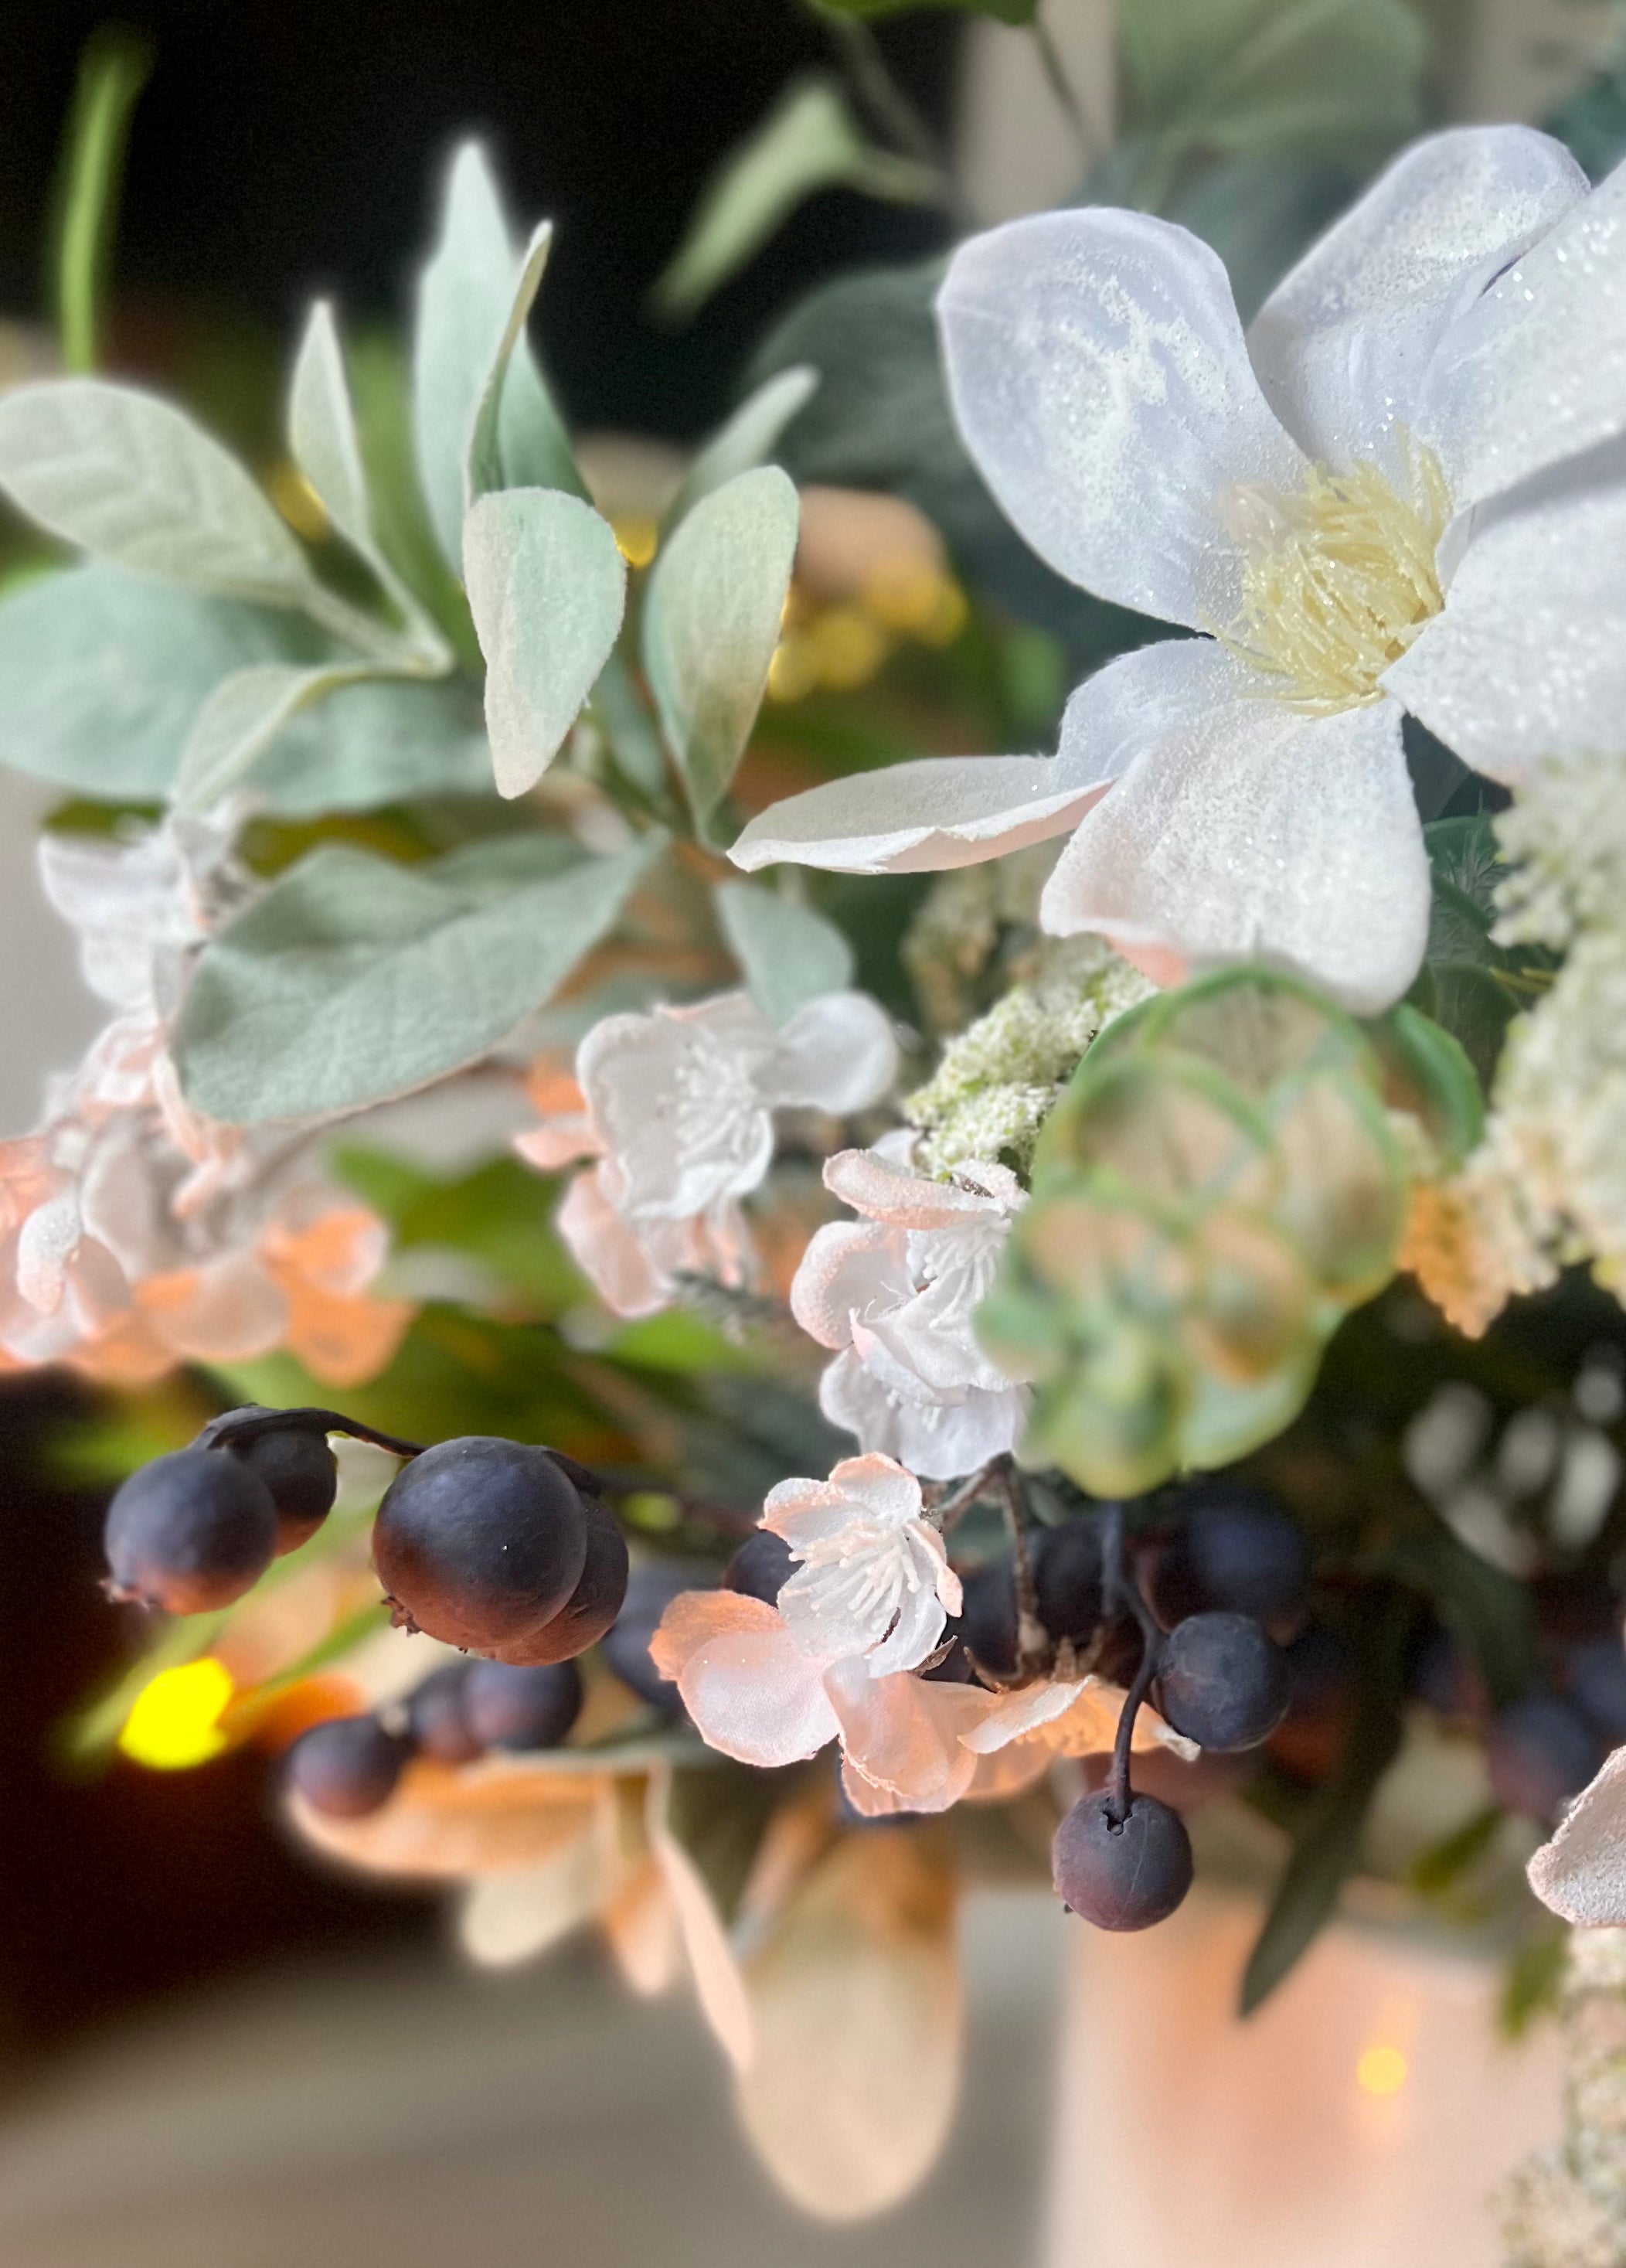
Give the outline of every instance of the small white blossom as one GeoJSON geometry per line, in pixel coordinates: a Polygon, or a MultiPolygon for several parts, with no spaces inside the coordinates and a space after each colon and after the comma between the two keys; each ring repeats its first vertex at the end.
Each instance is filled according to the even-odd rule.
{"type": "Polygon", "coordinates": [[[915,1668],[935,1648],[942,1636],[945,1611],[958,1613],[962,1602],[960,1579],[949,1569],[942,1537],[923,1519],[923,1491],[915,1476],[885,1456],[866,1455],[838,1463],[827,1482],[791,1479],[777,1485],[766,1498],[761,1524],[784,1538],[798,1566],[779,1591],[778,1609],[800,1650],[825,1662],[862,1658],[872,1678],[915,1668]]]}
{"type": "Polygon", "coordinates": [[[949,392],[967,446],[1008,516],[1050,566],[1095,594],[1203,634],[1122,655],[1074,692],[1055,757],[931,758],[820,785],[753,820],[731,854],[745,868],[788,860],[861,873],[954,867],[1071,833],[1041,904],[1048,931],[1102,933],[1158,983],[1240,957],[1298,968],[1361,1014],[1383,1010],[1409,988],[1427,941],[1431,880],[1400,731],[1409,711],[1480,770],[1513,783],[1554,746],[1626,754],[1626,481],[1605,445],[1626,431],[1626,396],[1618,381],[1626,293],[1626,168],[1594,189],[1560,144],[1521,127],[1466,127],[1425,138],[1402,154],[1278,285],[1245,335],[1222,264],[1207,244],[1161,218],[1093,206],[1025,217],[960,246],[938,301],[949,392]]]}
{"type": "Polygon", "coordinates": [[[623,1316],[653,1313],[671,1301],[681,1274],[710,1274],[732,1285],[747,1279],[753,1248],[739,1200],[761,1186],[773,1158],[776,1110],[804,1107],[843,1115],[866,1108],[884,1095],[896,1074],[896,1044],[884,1011],[864,994],[840,991],[814,998],[779,1028],[738,990],[696,1004],[604,1018],[583,1039],[575,1064],[578,1091],[559,1097],[540,1127],[516,1138],[520,1155],[545,1171],[583,1158],[597,1160],[572,1182],[559,1217],[561,1234],[607,1306],[623,1316]]]}
{"type": "Polygon", "coordinates": [[[977,1160],[962,1161],[950,1182],[928,1181],[873,1152],[849,1151],[828,1161],[826,1186],[866,1219],[863,1224],[830,1223],[812,1238],[791,1287],[791,1307],[803,1329],[837,1354],[820,1381],[820,1406],[832,1422],[855,1433],[863,1449],[884,1452],[927,1478],[949,1478],[970,1472],[1014,1447],[1027,1410],[1028,1392],[1007,1380],[979,1346],[975,1331],[975,1310],[990,1288],[1023,1192],[1008,1167],[977,1160]]]}

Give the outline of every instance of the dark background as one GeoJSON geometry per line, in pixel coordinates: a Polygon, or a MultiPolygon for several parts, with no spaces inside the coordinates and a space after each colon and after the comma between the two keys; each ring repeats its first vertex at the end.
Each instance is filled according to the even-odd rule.
{"type": "MultiPolygon", "coordinates": [[[[794,72],[830,57],[821,27],[792,0],[401,0],[387,11],[339,0],[146,0],[115,15],[151,39],[157,61],[131,137],[116,268],[113,361],[152,369],[176,342],[238,335],[275,372],[311,293],[333,289],[353,320],[399,310],[429,227],[437,166],[454,137],[474,127],[490,136],[518,221],[552,216],[559,225],[538,326],[549,367],[575,423],[688,437],[723,412],[747,350],[770,316],[832,269],[918,254],[939,239],[939,220],[834,192],[814,199],[690,329],[672,333],[645,319],[644,298],[679,240],[697,188],[794,72]]],[[[66,1779],[50,1759],[52,1728],[116,1668],[129,1632],[99,1597],[100,1498],[53,1489],[45,1477],[50,1440],[92,1406],[70,1382],[47,1377],[0,1383],[0,2046],[5,2068],[124,2005],[277,1955],[437,1929],[433,1906],[411,1896],[365,1893],[317,1872],[287,1851],[268,1821],[265,1758],[247,1749],[195,1773],[151,1774],[121,1764],[92,1784],[66,1779]]],[[[44,318],[50,186],[82,42],[112,11],[71,0],[40,9],[3,0],[0,26],[0,314],[44,318]]],[[[947,122],[958,24],[930,10],[880,28],[888,59],[923,112],[947,122]]]]}

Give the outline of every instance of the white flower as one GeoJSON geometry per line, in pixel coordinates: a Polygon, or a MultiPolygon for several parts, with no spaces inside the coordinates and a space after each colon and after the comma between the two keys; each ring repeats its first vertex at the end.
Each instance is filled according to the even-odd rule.
{"type": "Polygon", "coordinates": [[[777,1609],[800,1651],[827,1663],[862,1658],[871,1678],[914,1668],[926,1658],[942,1638],[945,1611],[958,1613],[962,1602],[960,1580],[949,1568],[942,1537],[923,1518],[923,1494],[916,1478],[887,1456],[870,1454],[838,1462],[827,1481],[789,1479],[769,1491],[761,1525],[783,1537],[798,1566],[780,1589],[777,1609]]]}
{"type": "Polygon", "coordinates": [[[1030,1396],[994,1366],[975,1339],[973,1317],[991,1281],[1023,1191],[1007,1167],[979,1161],[964,1161],[948,1183],[923,1179],[872,1152],[848,1151],[828,1161],[825,1185],[867,1220],[828,1225],[813,1236],[791,1289],[791,1307],[803,1329],[837,1354],[820,1381],[820,1406],[832,1422],[853,1432],[865,1451],[882,1451],[925,1477],[945,1479],[968,1473],[1016,1445],[1030,1396]]]}
{"type": "Polygon", "coordinates": [[[579,1092],[560,1098],[540,1128],[516,1139],[519,1153],[545,1171],[585,1156],[599,1162],[573,1182],[559,1215],[560,1232],[607,1306],[623,1316],[652,1313],[671,1300],[680,1273],[707,1273],[734,1285],[748,1275],[752,1244],[738,1201],[761,1185],[774,1156],[774,1111],[799,1107],[846,1115],[878,1101],[894,1079],[897,1057],[891,1026],[879,1005],[858,992],[836,992],[815,998],[777,1029],[744,992],[730,992],[690,1006],[606,1017],[583,1039],[575,1064],[579,1092]]]}
{"type": "Polygon", "coordinates": [[[1599,447],[1626,431],[1626,169],[1594,190],[1560,144],[1521,127],[1455,129],[1408,150],[1275,291],[1245,340],[1218,257],[1183,229],[1142,214],[1085,208],[1015,221],[960,248],[939,300],[949,384],[960,429],[995,496],[1033,546],[1055,569],[1102,597],[1209,634],[1124,655],[1074,693],[1056,758],[933,759],[828,784],[773,808],[748,827],[732,855],[747,869],[784,858],[866,873],[958,865],[1077,827],[1043,895],[1048,930],[1101,932],[1159,982],[1233,957],[1257,956],[1305,972],[1358,1012],[1380,1010],[1407,989],[1425,944],[1430,880],[1400,737],[1407,709],[1482,770],[1510,782],[1552,747],[1626,751],[1626,468],[1599,447]]]}
{"type": "Polygon", "coordinates": [[[1615,1749],[1594,1778],[1570,1808],[1552,1838],[1529,1861],[1528,1876],[1534,1893],[1549,1909],[1577,1927],[1619,1929],[1626,1926],[1626,1747],[1615,1749]]]}

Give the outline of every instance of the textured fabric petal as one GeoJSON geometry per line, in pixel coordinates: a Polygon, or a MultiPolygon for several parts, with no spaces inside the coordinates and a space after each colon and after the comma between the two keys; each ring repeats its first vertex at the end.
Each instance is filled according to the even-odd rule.
{"type": "Polygon", "coordinates": [[[1570,1809],[1552,1838],[1534,1854],[1527,1869],[1531,1888],[1545,1905],[1571,1925],[1585,1927],[1626,1927],[1626,1746],[1616,1749],[1570,1809]]]}
{"type": "Polygon", "coordinates": [[[695,1653],[718,1638],[738,1634],[770,1635],[781,1627],[779,1616],[766,1602],[724,1588],[681,1591],[668,1603],[649,1643],[650,1655],[660,1676],[675,1682],[695,1653]]]}
{"type": "Polygon", "coordinates": [[[879,1156],[874,1151],[854,1149],[838,1152],[826,1162],[823,1171],[824,1186],[846,1204],[874,1219],[914,1231],[956,1228],[968,1218],[990,1211],[988,1197],[950,1182],[934,1182],[879,1156]]]}
{"type": "Polygon", "coordinates": [[[708,1744],[743,1763],[773,1769],[810,1757],[835,1736],[839,1724],[823,1687],[826,1665],[803,1650],[776,1615],[773,1629],[724,1634],[710,1639],[691,1653],[676,1683],[694,1724],[708,1744]]]}
{"type": "Polygon", "coordinates": [[[290,1311],[285,1296],[254,1256],[228,1252],[202,1266],[146,1279],[139,1287],[139,1301],[144,1314],[178,1356],[198,1360],[240,1360],[271,1351],[283,1337],[290,1311]]]}
{"type": "Polygon", "coordinates": [[[791,1478],[772,1488],[765,1501],[761,1523],[784,1537],[794,1551],[834,1537],[859,1520],[873,1528],[901,1531],[921,1516],[922,1498],[918,1480],[897,1462],[884,1454],[868,1454],[837,1462],[827,1481],[791,1478]]]}
{"type": "Polygon", "coordinates": [[[865,1658],[869,1675],[873,1678],[914,1670],[937,1649],[945,1636],[945,1615],[934,1580],[938,1570],[931,1569],[930,1581],[924,1575],[919,1587],[904,1597],[896,1622],[879,1646],[872,1648],[865,1658]]]}
{"type": "Polygon", "coordinates": [[[1013,1450],[1023,1431],[1032,1396],[1026,1388],[1012,1386],[997,1393],[971,1389],[955,1403],[933,1403],[893,1396],[853,1350],[847,1350],[826,1368],[820,1383],[820,1407],[831,1423],[853,1433],[862,1446],[890,1455],[924,1480],[951,1480],[975,1471],[993,1457],[1013,1450]]]}
{"type": "Polygon", "coordinates": [[[1626,166],[1621,166],[1516,261],[1453,324],[1439,343],[1418,406],[1417,432],[1440,456],[1457,509],[1477,504],[1626,430],[1626,166]]]}
{"type": "Polygon", "coordinates": [[[592,1918],[598,1904],[602,1881],[596,1845],[590,1823],[585,1820],[578,1834],[535,1867],[475,1880],[466,1895],[458,1918],[458,1939],[462,1950],[478,1967],[510,1967],[533,1959],[592,1918]]]}
{"type": "Polygon", "coordinates": [[[1425,944],[1431,901],[1429,868],[1401,741],[1399,709],[1387,701],[1320,719],[1225,688],[1223,655],[1215,665],[1216,701],[1147,753],[1079,829],[1050,877],[1041,900],[1041,924],[1053,934],[1100,932],[1157,982],[1171,983],[1187,970],[1254,957],[1301,973],[1357,1013],[1377,1013],[1403,994],[1416,973],[1425,944]]]}
{"type": "Polygon", "coordinates": [[[1626,752],[1626,479],[1593,490],[1578,466],[1542,486],[1541,499],[1524,509],[1497,512],[1471,542],[1450,586],[1446,608],[1385,677],[1388,689],[1475,770],[1512,784],[1553,751],[1626,752]]]}
{"type": "Polygon", "coordinates": [[[1214,251],[1185,230],[1151,217],[1097,207],[1020,218],[960,247],[938,300],[950,398],[963,437],[995,497],[1030,545],[1058,572],[1100,596],[1189,627],[1232,617],[1238,596],[1238,556],[1218,518],[1223,494],[1239,481],[1297,486],[1304,460],[1266,404],[1250,364],[1225,267],[1214,251]]]}
{"type": "Polygon", "coordinates": [[[1091,1681],[1041,1680],[1020,1689],[992,1697],[995,1705],[962,1735],[968,1747],[979,1754],[991,1754],[1048,1727],[1070,1710],[1091,1681]]]}
{"type": "Polygon", "coordinates": [[[674,1912],[703,2014],[735,2070],[748,2069],[754,2056],[754,2028],[745,1985],[711,1895],[692,1859],[671,1832],[667,1821],[671,1784],[669,1771],[651,1774],[646,1801],[645,1827],[674,1912]]]}
{"type": "Polygon", "coordinates": [[[974,1775],[975,1761],[963,1737],[982,1719],[995,1697],[979,1688],[899,1675],[872,1679],[863,1674],[863,1666],[848,1663],[833,1669],[828,1679],[829,1697],[840,1722],[843,1752],[867,1780],[891,1793],[906,1808],[940,1812],[959,1800],[974,1775]]]}
{"type": "Polygon", "coordinates": [[[1068,831],[1105,790],[1103,780],[1076,780],[1056,757],[934,757],[901,763],[826,783],[775,804],[750,821],[728,852],[732,861],[749,873],[776,863],[799,864],[829,871],[871,874],[939,871],[979,863],[1068,831]]]}
{"type": "Polygon", "coordinates": [[[1418,398],[1430,357],[1449,324],[1472,305],[1497,273],[1531,246],[1588,193],[1586,174],[1561,144],[1523,126],[1463,126],[1424,138],[1404,151],[1276,288],[1249,329],[1248,346],[1264,394],[1284,424],[1312,457],[1343,469],[1357,460],[1375,461],[1394,478],[1405,469],[1396,428],[1415,428],[1418,398]]]}
{"type": "Polygon", "coordinates": [[[633,1869],[609,1899],[599,1909],[598,1919],[621,1976],[634,1993],[651,1998],[666,1991],[676,1980],[683,1952],[676,1917],[660,1865],[651,1856],[633,1869]]]}
{"type": "Polygon", "coordinates": [[[691,1217],[727,1197],[742,1196],[758,1185],[771,1161],[774,1130],[757,1091],[757,1077],[778,1044],[772,1027],[744,992],[717,996],[691,1009],[662,1008],[649,1015],[619,1014],[604,1019],[589,1032],[578,1052],[577,1073],[610,1154],[604,1188],[627,1217],[691,1217]]]}
{"type": "Polygon", "coordinates": [[[759,1074],[759,1092],[769,1107],[810,1107],[843,1115],[871,1107],[887,1093],[897,1073],[898,1052],[891,1020],[878,1003],[862,992],[844,991],[823,995],[805,1004],[784,1027],[776,1049],[759,1074]]]}
{"type": "Polygon", "coordinates": [[[656,1313],[670,1302],[672,1279],[652,1257],[646,1243],[606,1198],[599,1169],[591,1168],[573,1177],[555,1220],[563,1241],[607,1307],[618,1316],[634,1318],[656,1313]]]}
{"type": "Polygon", "coordinates": [[[907,1268],[903,1234],[880,1222],[828,1223],[810,1239],[790,1288],[790,1305],[797,1324],[820,1344],[835,1351],[850,1344],[853,1314],[865,1318],[910,1298],[914,1287],[907,1268]]]}

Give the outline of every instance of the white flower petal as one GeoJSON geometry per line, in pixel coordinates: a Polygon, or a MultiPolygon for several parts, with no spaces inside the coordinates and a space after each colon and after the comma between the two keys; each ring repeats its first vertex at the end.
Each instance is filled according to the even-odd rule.
{"type": "Polygon", "coordinates": [[[1566,150],[1549,137],[1521,126],[1470,126],[1430,136],[1404,151],[1347,213],[1310,249],[1267,300],[1248,333],[1249,350],[1264,394],[1284,425],[1311,456],[1342,468],[1362,458],[1377,462],[1394,476],[1403,469],[1396,428],[1416,428],[1418,395],[1430,357],[1450,322],[1469,307],[1500,269],[1531,246],[1588,193],[1586,176],[1566,150]]]}
{"type": "Polygon", "coordinates": [[[725,1632],[703,1645],[691,1655],[676,1683],[689,1715],[709,1745],[747,1764],[770,1769],[810,1757],[836,1735],[839,1723],[824,1690],[824,1666],[804,1651],[777,1616],[776,1628],[725,1632]]]}
{"type": "Polygon", "coordinates": [[[1101,781],[1075,779],[1058,757],[937,757],[901,763],[829,782],[776,803],[748,823],[728,854],[746,872],[781,862],[865,874],[938,871],[978,863],[1066,832],[1102,792],[1101,781]]]}
{"type": "Polygon", "coordinates": [[[1418,412],[1418,431],[1438,453],[1458,510],[1506,491],[1524,479],[1626,431],[1626,166],[1622,166],[1486,291],[1444,335],[1430,369],[1418,412]]]}
{"type": "Polygon", "coordinates": [[[1446,606],[1385,677],[1387,688],[1475,770],[1512,784],[1553,751],[1626,752],[1626,481],[1592,490],[1589,468],[1576,466],[1541,485],[1541,499],[1525,509],[1497,511],[1473,537],[1449,589],[1446,606]]]}
{"type": "Polygon", "coordinates": [[[975,1471],[993,1457],[1012,1450],[1020,1438],[1031,1398],[1027,1389],[1013,1386],[994,1394],[971,1389],[954,1403],[931,1403],[893,1397],[852,1350],[847,1350],[826,1368],[820,1382],[820,1407],[830,1422],[853,1433],[863,1447],[892,1455],[925,1480],[951,1480],[975,1471]]]}
{"type": "Polygon", "coordinates": [[[759,1073],[759,1092],[769,1107],[804,1107],[845,1114],[868,1108],[885,1094],[895,1077],[899,1055],[891,1021],[878,1002],[861,992],[843,991],[819,996],[801,1007],[783,1028],[776,1051],[759,1073]]]}
{"type": "Polygon", "coordinates": [[[797,1324],[820,1344],[836,1351],[850,1344],[853,1315],[862,1318],[895,1306],[912,1296],[913,1285],[907,1270],[903,1236],[881,1222],[831,1223],[817,1230],[806,1247],[791,1286],[790,1303],[797,1324]]]}
{"type": "Polygon", "coordinates": [[[578,1052],[577,1074],[614,1168],[604,1187],[620,1211],[629,1217],[687,1217],[703,1212],[720,1200],[746,1194],[759,1184],[772,1158],[773,1128],[755,1081],[777,1044],[772,1026],[742,991],[710,998],[693,1009],[662,1008],[649,1015],[619,1014],[604,1019],[589,1032],[578,1052]]]}
{"type": "Polygon", "coordinates": [[[827,1161],[823,1172],[824,1185],[843,1203],[872,1219],[906,1229],[927,1231],[959,1227],[969,1217],[991,1211],[1017,1184],[1008,1169],[973,1161],[972,1168],[979,1176],[1004,1174],[1007,1180],[991,1185],[1001,1193],[998,1199],[947,1182],[934,1182],[896,1164],[872,1150],[853,1149],[836,1153],[827,1161]]]}
{"type": "Polygon", "coordinates": [[[1192,628],[1236,611],[1238,556],[1218,519],[1217,499],[1239,480],[1296,487],[1303,460],[1267,406],[1250,365],[1225,268],[1216,254],[1187,231],[1150,216],[1099,208],[1049,213],[1015,221],[960,247],[938,300],[950,396],[962,435],[997,499],[1032,547],[1059,572],[1101,596],[1192,628]]]}
{"type": "Polygon", "coordinates": [[[919,1484],[913,1474],[886,1455],[867,1454],[838,1462],[827,1480],[791,1477],[772,1488],[765,1500],[761,1524],[780,1535],[796,1553],[836,1536],[857,1521],[877,1529],[902,1530],[920,1517],[923,1501],[919,1484]]]}
{"type": "Polygon", "coordinates": [[[1626,1747],[1613,1753],[1587,1788],[1578,1796],[1551,1839],[1534,1854],[1527,1869],[1531,1888],[1546,1906],[1574,1926],[1587,1927],[1626,1926],[1626,1747]]]}
{"type": "Polygon", "coordinates": [[[896,1675],[871,1679],[861,1663],[848,1662],[833,1668],[828,1681],[829,1696],[840,1722],[843,1754],[867,1781],[890,1793],[907,1808],[934,1813],[947,1808],[965,1792],[975,1770],[975,1759],[963,1738],[993,1705],[994,1697],[976,1687],[896,1675]]]}
{"type": "Polygon", "coordinates": [[[1175,982],[1185,970],[1253,957],[1302,973],[1359,1014],[1378,1012],[1401,996],[1415,976],[1426,939],[1431,900],[1429,868],[1401,742],[1399,709],[1386,702],[1320,718],[1235,690],[1225,656],[1213,663],[1215,701],[1146,753],[1079,829],[1047,884],[1041,902],[1042,926],[1056,935],[1099,931],[1159,983],[1175,982]]]}
{"type": "Polygon", "coordinates": [[[606,1305],[615,1314],[630,1319],[654,1314],[669,1303],[673,1289],[670,1275],[656,1261],[647,1242],[607,1199],[598,1169],[590,1169],[574,1176],[555,1220],[563,1241],[606,1305]]]}

